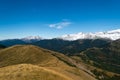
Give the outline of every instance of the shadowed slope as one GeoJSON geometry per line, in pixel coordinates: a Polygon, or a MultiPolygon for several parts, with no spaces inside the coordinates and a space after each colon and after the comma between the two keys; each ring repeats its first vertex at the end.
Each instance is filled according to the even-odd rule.
{"type": "Polygon", "coordinates": [[[5,46],[0,44],[0,49],[1,49],[5,48],[5,46]]]}
{"type": "Polygon", "coordinates": [[[90,60],[94,61],[94,65],[103,69],[106,70],[113,72],[118,73],[120,74],[120,40],[115,40],[117,41],[114,41],[110,43],[102,48],[92,48],[88,49],[85,51],[83,51],[83,55],[81,52],[81,56],[85,58],[83,59],[90,60]]]}

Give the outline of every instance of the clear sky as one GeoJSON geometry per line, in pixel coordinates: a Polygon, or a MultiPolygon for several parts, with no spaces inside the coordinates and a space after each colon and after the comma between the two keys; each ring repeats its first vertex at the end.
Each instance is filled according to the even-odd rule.
{"type": "Polygon", "coordinates": [[[34,36],[38,35],[42,37],[47,38],[57,37],[62,35],[67,34],[82,32],[92,32],[105,31],[115,29],[119,29],[120,27],[120,0],[0,0],[0,39],[16,38],[20,38],[28,36],[34,36]]]}

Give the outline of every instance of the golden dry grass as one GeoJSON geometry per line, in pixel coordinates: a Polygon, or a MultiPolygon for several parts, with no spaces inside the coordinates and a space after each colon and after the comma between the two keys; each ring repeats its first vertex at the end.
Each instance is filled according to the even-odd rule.
{"type": "Polygon", "coordinates": [[[68,77],[64,75],[59,73],[43,67],[39,67],[34,65],[26,64],[19,64],[21,65],[10,66],[2,68],[0,68],[0,80],[73,80],[68,77]]]}
{"type": "Polygon", "coordinates": [[[87,73],[73,66],[74,65],[70,62],[68,57],[62,54],[48,50],[40,48],[35,46],[29,45],[19,45],[11,47],[1,50],[0,53],[0,80],[89,80],[94,80],[96,79],[87,73]]]}

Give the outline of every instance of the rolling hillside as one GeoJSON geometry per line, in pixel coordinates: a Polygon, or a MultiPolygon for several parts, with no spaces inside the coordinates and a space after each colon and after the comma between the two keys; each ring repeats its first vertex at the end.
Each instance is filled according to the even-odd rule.
{"type": "Polygon", "coordinates": [[[14,46],[1,50],[0,53],[0,80],[22,80],[42,80],[88,80],[89,77],[89,80],[95,80],[95,78],[83,70],[77,67],[76,66],[71,60],[71,59],[64,55],[59,53],[44,49],[35,46],[29,45],[16,45],[18,46],[14,46]]]}

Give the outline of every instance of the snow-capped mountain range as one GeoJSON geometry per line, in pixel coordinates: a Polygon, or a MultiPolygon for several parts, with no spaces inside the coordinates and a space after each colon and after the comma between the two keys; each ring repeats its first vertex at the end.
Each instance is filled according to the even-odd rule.
{"type": "Polygon", "coordinates": [[[40,40],[43,39],[39,36],[29,36],[21,39],[27,40],[36,39],[40,40]]]}
{"type": "Polygon", "coordinates": [[[29,36],[27,37],[21,39],[21,40],[29,43],[34,42],[41,40],[43,39],[39,36],[29,36]]]}
{"type": "MultiPolygon", "coordinates": [[[[104,31],[106,32],[99,32],[91,33],[91,32],[89,33],[85,33],[81,32],[73,34],[69,34],[61,36],[62,37],[52,38],[53,39],[58,39],[67,40],[71,41],[81,39],[101,39],[99,38],[108,39],[115,40],[120,39],[120,29],[116,29],[118,30],[104,31]]],[[[16,40],[21,40],[28,43],[36,42],[42,40],[46,40],[46,39],[39,36],[29,36],[24,38],[18,39],[16,40]]],[[[10,40],[12,40],[11,38],[10,40]]],[[[3,39],[2,41],[4,41],[3,39]]]]}
{"type": "Polygon", "coordinates": [[[114,40],[120,39],[120,29],[116,29],[118,30],[114,30],[103,32],[89,33],[84,33],[82,32],[74,34],[70,34],[61,36],[60,39],[67,40],[71,40],[84,39],[93,39],[104,38],[114,40]]]}

